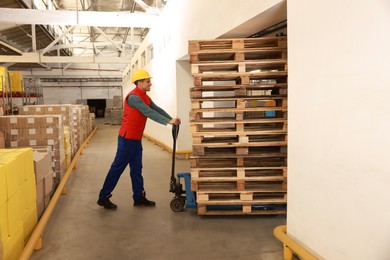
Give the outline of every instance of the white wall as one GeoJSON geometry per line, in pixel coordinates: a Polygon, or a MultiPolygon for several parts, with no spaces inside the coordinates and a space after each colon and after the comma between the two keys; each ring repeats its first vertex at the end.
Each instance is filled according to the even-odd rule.
{"type": "Polygon", "coordinates": [[[43,89],[44,104],[76,104],[77,100],[84,99],[113,99],[113,96],[119,96],[123,93],[121,87],[64,87],[60,87],[54,86],[56,87],[45,86],[43,89]]]}
{"type": "Polygon", "coordinates": [[[325,259],[379,259],[390,259],[390,211],[389,207],[390,189],[389,149],[390,145],[390,82],[388,63],[390,59],[390,29],[390,2],[385,0],[361,1],[315,1],[296,0],[288,2],[289,100],[289,126],[288,163],[289,167],[288,188],[288,233],[299,241],[325,259]]]}
{"type": "MultiPolygon", "coordinates": [[[[145,68],[149,70],[153,77],[152,81],[153,85],[150,95],[155,102],[173,116],[181,114],[182,124],[181,130],[189,129],[189,111],[178,110],[179,106],[175,105],[177,100],[190,103],[189,99],[185,101],[178,97],[178,93],[188,92],[192,84],[186,80],[190,72],[190,67],[180,61],[180,70],[176,72],[176,60],[188,60],[188,40],[214,39],[233,29],[279,3],[284,0],[247,0],[238,2],[234,0],[223,0],[223,8],[220,1],[199,0],[195,1],[189,0],[170,0],[162,12],[156,24],[151,30],[139,48],[124,74],[124,97],[132,87],[128,81],[131,74],[130,68],[136,63],[140,64],[141,54],[153,44],[154,57],[150,64],[147,64],[145,68]],[[176,79],[184,79],[183,83],[176,79]]],[[[149,120],[145,132],[167,144],[172,144],[170,127],[162,126],[149,120]]],[[[192,139],[189,131],[180,131],[178,143],[178,150],[192,150],[192,139]]],[[[258,27],[259,31],[265,28],[258,27]]],[[[188,104],[183,107],[189,108],[188,104]]]]}

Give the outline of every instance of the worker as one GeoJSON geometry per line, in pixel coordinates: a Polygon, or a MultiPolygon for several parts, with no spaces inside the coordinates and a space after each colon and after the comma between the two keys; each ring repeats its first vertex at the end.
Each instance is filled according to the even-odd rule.
{"type": "Polygon", "coordinates": [[[110,201],[111,194],[117,184],[120,177],[127,165],[130,165],[130,175],[132,183],[134,206],[156,206],[155,202],[147,199],[144,184],[142,173],[142,145],[141,141],[147,119],[147,117],[161,124],[165,125],[169,124],[174,125],[180,125],[181,121],[180,118],[173,118],[166,112],[155,104],[147,94],[152,85],[151,81],[151,77],[147,71],[143,70],[136,70],[132,76],[132,81],[135,85],[134,89],[128,93],[124,101],[124,112],[118,138],[118,145],[115,158],[106,177],[97,202],[98,205],[110,210],[115,210],[118,206],[110,201]]]}

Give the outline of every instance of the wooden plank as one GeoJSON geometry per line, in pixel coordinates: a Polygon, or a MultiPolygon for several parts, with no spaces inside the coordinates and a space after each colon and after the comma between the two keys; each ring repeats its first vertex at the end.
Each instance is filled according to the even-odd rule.
{"type": "Polygon", "coordinates": [[[224,117],[217,117],[213,118],[204,118],[196,120],[190,122],[191,125],[214,124],[216,125],[221,124],[255,124],[262,123],[266,124],[279,123],[287,123],[287,120],[283,118],[267,118],[249,119],[245,119],[241,121],[238,121],[232,118],[224,117]]]}
{"type": "Polygon", "coordinates": [[[274,71],[272,70],[281,71],[285,71],[286,69],[287,59],[273,59],[271,60],[267,60],[235,61],[195,61],[191,63],[191,72],[192,74],[216,72],[233,72],[244,73],[253,71],[257,70],[268,71],[274,71]]]}
{"type": "Polygon", "coordinates": [[[197,51],[190,54],[190,64],[194,63],[214,61],[221,61],[230,62],[234,61],[239,62],[249,61],[268,60],[272,60],[287,59],[287,48],[273,47],[266,47],[268,48],[263,48],[247,50],[217,50],[197,51]]]}
{"type": "Polygon", "coordinates": [[[208,112],[233,112],[237,113],[239,112],[243,112],[258,111],[256,112],[265,111],[287,111],[287,107],[280,106],[276,106],[274,107],[266,107],[238,108],[233,107],[221,108],[204,108],[192,109],[191,113],[208,112]]]}
{"type": "Polygon", "coordinates": [[[195,182],[221,182],[228,181],[226,182],[241,181],[273,181],[271,182],[280,181],[284,181],[287,179],[283,176],[271,176],[251,177],[195,177],[191,176],[191,180],[195,182]]]}
{"type": "Polygon", "coordinates": [[[251,147],[264,147],[283,146],[287,146],[287,141],[271,141],[267,142],[261,142],[239,143],[206,143],[193,145],[194,155],[205,155],[204,148],[236,148],[236,154],[239,155],[245,155],[249,153],[248,148],[251,147]],[[196,151],[203,150],[200,154],[196,151]]]}
{"type": "Polygon", "coordinates": [[[193,137],[198,136],[211,136],[215,137],[226,136],[237,135],[241,135],[245,134],[245,136],[241,136],[242,139],[238,142],[241,143],[249,143],[249,137],[247,136],[254,135],[261,135],[282,134],[288,134],[287,129],[279,130],[265,130],[243,131],[237,131],[233,129],[221,129],[217,128],[211,132],[210,128],[209,130],[198,129],[189,131],[192,133],[193,137]]]}
{"type": "Polygon", "coordinates": [[[287,48],[282,46],[268,46],[260,47],[261,46],[254,48],[235,48],[237,49],[229,48],[222,48],[206,49],[194,50],[190,52],[191,55],[210,54],[220,54],[225,53],[223,54],[230,53],[261,53],[278,52],[287,51],[287,48]]]}
{"type": "Polygon", "coordinates": [[[215,85],[199,86],[195,86],[189,89],[192,91],[220,91],[241,90],[249,90],[264,89],[283,88],[287,88],[287,83],[255,83],[257,84],[245,85],[238,85],[240,84],[234,85],[215,85]]]}
{"type": "Polygon", "coordinates": [[[191,53],[196,51],[205,50],[217,50],[224,49],[222,50],[231,49],[249,49],[265,47],[271,47],[276,46],[283,47],[287,48],[287,37],[271,36],[273,37],[249,38],[222,39],[204,40],[193,40],[189,41],[189,52],[191,53]]]}
{"type": "MultiPolygon", "coordinates": [[[[279,153],[271,153],[273,152],[265,153],[265,152],[260,155],[254,155],[249,146],[248,154],[244,155],[237,155],[235,149],[233,153],[227,154],[225,148],[221,149],[211,150],[204,150],[202,155],[197,154],[193,151],[190,161],[190,167],[201,167],[205,168],[216,167],[234,167],[238,166],[247,167],[266,167],[287,166],[287,154],[279,153]]],[[[270,147],[260,147],[263,148],[272,148],[270,147]]]]}
{"type": "Polygon", "coordinates": [[[209,82],[222,81],[229,81],[235,84],[240,85],[246,85],[255,84],[251,82],[271,81],[275,81],[275,83],[287,83],[287,72],[259,72],[248,74],[250,73],[220,73],[198,74],[194,74],[194,82],[195,86],[200,86],[204,85],[209,82]]]}
{"type": "Polygon", "coordinates": [[[206,102],[215,101],[235,101],[239,102],[254,101],[259,100],[263,101],[274,100],[287,100],[287,96],[285,95],[277,95],[273,96],[269,95],[265,95],[261,96],[256,96],[236,97],[222,96],[208,97],[191,98],[192,103],[194,103],[202,101],[208,101],[206,102]]]}
{"type": "Polygon", "coordinates": [[[227,167],[222,167],[204,168],[199,168],[197,167],[191,168],[191,172],[196,171],[206,171],[204,170],[211,171],[225,171],[227,170],[244,172],[247,171],[276,171],[274,170],[282,171],[287,170],[287,167],[283,166],[279,166],[275,167],[227,167]]]}
{"type": "MultiPolygon", "coordinates": [[[[286,139],[286,134],[271,134],[267,135],[252,135],[254,136],[249,135],[249,143],[239,143],[239,136],[204,136],[201,138],[200,143],[193,144],[194,146],[211,148],[212,147],[253,147],[264,146],[264,143],[285,143],[286,139]]],[[[275,146],[280,146],[283,144],[275,144],[275,146]]],[[[271,146],[267,144],[266,146],[271,146]]],[[[198,138],[198,136],[195,137],[198,138]]]]}
{"type": "Polygon", "coordinates": [[[197,214],[200,215],[220,216],[224,216],[224,215],[228,216],[233,215],[285,215],[287,214],[287,210],[251,210],[251,212],[244,212],[240,210],[232,210],[224,209],[226,210],[210,209],[206,209],[206,205],[198,206],[198,209],[197,214]]]}
{"type": "Polygon", "coordinates": [[[216,81],[222,79],[238,79],[241,77],[251,77],[260,79],[263,78],[275,78],[284,77],[288,76],[286,71],[260,71],[258,72],[245,72],[247,73],[232,72],[224,73],[226,72],[206,73],[204,74],[200,73],[196,73],[192,75],[196,78],[197,77],[202,79],[203,80],[212,80],[216,81]]]}
{"type": "Polygon", "coordinates": [[[196,192],[198,202],[226,201],[232,201],[230,200],[238,201],[242,201],[244,197],[246,201],[253,201],[257,199],[276,199],[280,200],[287,201],[286,192],[284,191],[282,192],[278,190],[274,190],[270,189],[266,190],[264,189],[258,190],[243,191],[233,190],[204,190],[196,192]]]}
{"type": "Polygon", "coordinates": [[[207,191],[211,190],[218,191],[224,191],[228,190],[237,191],[248,191],[259,190],[265,193],[273,194],[277,193],[280,195],[284,195],[287,191],[283,183],[271,183],[249,182],[241,181],[233,182],[235,181],[227,182],[203,182],[199,181],[197,182],[193,181],[195,182],[191,182],[191,187],[194,187],[193,191],[207,191]]]}
{"type": "Polygon", "coordinates": [[[272,181],[270,180],[265,181],[247,180],[219,180],[210,178],[205,180],[201,179],[197,179],[191,180],[191,185],[192,191],[204,192],[207,191],[225,191],[229,190],[234,191],[251,191],[256,190],[264,194],[266,193],[273,194],[277,193],[281,196],[278,197],[283,197],[287,190],[285,186],[285,180],[272,181]]]}

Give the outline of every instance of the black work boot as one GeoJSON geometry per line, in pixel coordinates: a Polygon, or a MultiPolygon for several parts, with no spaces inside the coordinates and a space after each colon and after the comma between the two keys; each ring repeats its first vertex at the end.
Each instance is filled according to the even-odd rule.
{"type": "Polygon", "coordinates": [[[139,200],[134,202],[134,206],[149,206],[153,207],[157,204],[153,201],[151,201],[146,198],[146,194],[147,193],[143,192],[143,196],[142,199],[139,200]]]}
{"type": "Polygon", "coordinates": [[[102,200],[99,199],[97,202],[97,203],[99,206],[103,206],[106,209],[112,210],[116,210],[117,209],[117,205],[115,205],[115,204],[111,202],[109,198],[113,196],[110,194],[106,199],[102,200]]]}

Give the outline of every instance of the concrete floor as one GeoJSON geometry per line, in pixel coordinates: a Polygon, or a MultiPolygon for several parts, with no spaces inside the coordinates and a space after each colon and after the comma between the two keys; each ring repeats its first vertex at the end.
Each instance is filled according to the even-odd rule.
{"type": "MultiPolygon", "coordinates": [[[[169,181],[171,170],[171,159],[169,153],[143,139],[144,155],[144,167],[143,172],[148,198],[157,202],[156,208],[135,208],[132,204],[131,186],[128,169],[126,169],[113,193],[112,201],[118,205],[118,210],[114,211],[105,210],[96,204],[99,191],[116,152],[116,143],[119,126],[105,125],[98,121],[98,130],[78,161],[77,169],[73,171],[68,181],[68,193],[61,197],[43,234],[43,250],[33,252],[32,260],[107,259],[111,260],[124,259],[255,259],[267,260],[283,259],[282,245],[273,235],[273,228],[286,223],[286,216],[198,216],[193,208],[177,213],[171,211],[169,204],[173,196],[169,191],[169,181]]],[[[176,160],[176,172],[189,172],[189,160],[176,160]]]]}

